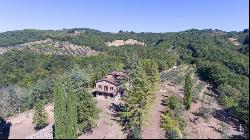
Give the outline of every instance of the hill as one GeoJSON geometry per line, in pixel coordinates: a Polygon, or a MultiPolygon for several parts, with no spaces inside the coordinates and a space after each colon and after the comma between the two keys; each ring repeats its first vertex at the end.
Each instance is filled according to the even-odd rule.
{"type": "Polygon", "coordinates": [[[209,83],[213,88],[217,95],[218,101],[222,108],[226,112],[233,118],[242,123],[248,133],[249,121],[249,46],[249,29],[238,32],[227,32],[219,30],[206,29],[202,30],[192,29],[179,32],[160,33],[142,32],[140,33],[119,31],[118,33],[101,32],[97,30],[85,28],[73,28],[75,29],[51,30],[42,30],[30,29],[0,33],[0,50],[5,53],[0,54],[0,88],[4,88],[8,89],[0,92],[1,101],[0,107],[3,108],[0,112],[0,116],[6,117],[18,113],[18,110],[24,111],[33,108],[34,101],[38,98],[51,102],[53,101],[52,90],[54,78],[69,72],[76,67],[83,69],[88,74],[91,87],[94,87],[95,81],[112,71],[132,71],[137,63],[146,59],[151,59],[157,64],[160,72],[167,70],[176,65],[186,64],[194,67],[194,72],[203,80],[209,83]],[[115,42],[116,46],[111,44],[115,42]]]}
{"type": "Polygon", "coordinates": [[[21,50],[26,49],[28,49],[36,53],[52,54],[67,55],[88,56],[98,53],[95,51],[90,49],[89,47],[76,45],[71,43],[67,41],[52,41],[54,40],[47,38],[49,39],[37,41],[32,42],[28,42],[24,44],[21,44],[13,46],[4,47],[0,48],[0,54],[2,54],[10,50],[15,49],[21,50]]]}

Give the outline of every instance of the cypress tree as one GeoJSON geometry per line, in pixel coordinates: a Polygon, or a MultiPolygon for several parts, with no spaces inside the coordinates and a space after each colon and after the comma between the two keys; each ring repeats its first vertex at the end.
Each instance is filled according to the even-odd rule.
{"type": "Polygon", "coordinates": [[[61,139],[65,138],[66,135],[67,137],[67,131],[66,133],[67,128],[66,119],[67,121],[66,114],[67,116],[66,108],[66,104],[64,92],[62,83],[60,82],[56,82],[54,89],[54,109],[55,127],[55,138],[57,139],[61,139]]]}
{"type": "Polygon", "coordinates": [[[66,113],[67,117],[66,121],[67,123],[67,130],[66,128],[67,133],[66,137],[69,139],[75,139],[77,136],[76,130],[77,120],[77,113],[76,98],[75,93],[74,95],[71,82],[68,78],[66,82],[67,92],[66,98],[67,108],[67,115],[66,113]]]}
{"type": "Polygon", "coordinates": [[[59,139],[63,138],[68,139],[73,139],[77,138],[77,136],[83,132],[87,132],[93,128],[95,119],[97,119],[99,111],[96,107],[96,103],[93,99],[92,95],[87,91],[88,85],[88,79],[84,72],[78,69],[73,69],[70,73],[66,73],[65,77],[59,80],[55,85],[54,90],[55,124],[55,138],[59,139]],[[65,81],[62,83],[62,79],[65,81]]]}
{"type": "Polygon", "coordinates": [[[76,97],[73,91],[72,86],[70,79],[67,78],[65,82],[63,83],[60,81],[55,84],[54,94],[54,98],[55,118],[55,138],[58,139],[63,139],[61,138],[68,139],[73,139],[77,138],[77,112],[76,97]]]}
{"type": "Polygon", "coordinates": [[[187,74],[185,80],[184,90],[185,94],[183,103],[185,107],[187,110],[190,109],[192,101],[192,87],[193,85],[190,74],[187,74]]]}

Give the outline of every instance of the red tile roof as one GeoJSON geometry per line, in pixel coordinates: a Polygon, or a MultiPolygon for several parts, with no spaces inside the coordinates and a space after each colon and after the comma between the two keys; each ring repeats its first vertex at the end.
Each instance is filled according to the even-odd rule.
{"type": "Polygon", "coordinates": [[[97,82],[102,81],[106,81],[112,83],[116,85],[118,85],[120,80],[124,78],[126,75],[126,74],[122,72],[118,72],[114,71],[108,74],[102,79],[97,81],[97,82]]]}

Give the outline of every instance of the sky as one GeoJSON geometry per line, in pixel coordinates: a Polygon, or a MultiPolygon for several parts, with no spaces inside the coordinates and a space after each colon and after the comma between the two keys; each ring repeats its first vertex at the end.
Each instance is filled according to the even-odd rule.
{"type": "Polygon", "coordinates": [[[79,28],[83,27],[95,29],[107,32],[118,32],[119,30],[141,32],[176,32],[194,28],[199,29],[218,29],[226,31],[241,31],[246,28],[249,28],[249,0],[0,0],[0,32],[25,29],[52,29],[75,28],[79,28]]]}

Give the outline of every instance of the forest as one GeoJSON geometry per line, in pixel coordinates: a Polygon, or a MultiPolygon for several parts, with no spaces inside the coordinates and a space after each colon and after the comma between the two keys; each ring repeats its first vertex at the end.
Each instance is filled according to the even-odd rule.
{"type": "MultiPolygon", "coordinates": [[[[69,97],[71,92],[69,88],[71,86],[76,93],[80,92],[75,88],[74,83],[68,82],[63,83],[62,81],[70,81],[71,74],[78,73],[82,70],[86,74],[81,77],[87,80],[84,86],[85,90],[93,88],[95,82],[106,74],[113,71],[124,71],[132,75],[138,75],[131,80],[135,85],[132,91],[138,94],[143,93],[149,98],[143,103],[144,105],[150,103],[151,91],[147,91],[145,84],[154,85],[158,81],[149,81],[154,76],[145,79],[150,73],[146,70],[149,69],[155,74],[169,69],[175,65],[185,64],[192,65],[196,68],[195,71],[199,77],[213,85],[219,96],[220,104],[236,118],[249,128],[249,28],[239,32],[227,32],[219,30],[206,29],[202,30],[192,29],[180,32],[158,33],[144,32],[138,33],[119,30],[117,33],[102,32],[97,30],[86,28],[72,28],[74,29],[52,30],[46,30],[28,29],[15,31],[11,31],[0,33],[0,47],[2,48],[39,40],[49,38],[61,41],[69,41],[74,44],[91,47],[90,48],[101,53],[97,55],[85,57],[77,56],[66,56],[64,55],[35,53],[27,49],[20,50],[14,49],[0,55],[0,117],[4,118],[34,108],[37,102],[44,101],[45,103],[54,102],[53,93],[59,94],[65,88],[69,93],[69,97]],[[124,40],[133,39],[144,42],[147,46],[133,45],[126,45],[114,47],[107,46],[104,42],[117,40],[119,39],[124,40]],[[227,38],[237,38],[240,44],[236,46],[227,38]],[[80,31],[80,35],[72,35],[75,31],[80,31]],[[152,65],[154,68],[147,68],[146,65],[152,65]]],[[[129,106],[133,103],[137,103],[139,99],[131,100],[127,97],[128,104],[124,105],[124,113],[133,107],[129,106]]],[[[131,125],[135,125],[136,129],[140,124],[133,124],[129,123],[129,131],[133,131],[131,125]]],[[[81,125],[89,125],[84,122],[85,118],[76,118],[81,120],[81,125]]],[[[86,98],[91,98],[86,95],[76,94],[77,98],[85,98],[80,96],[86,96],[86,98]]],[[[172,100],[179,100],[177,99],[166,99],[169,105],[172,100]]],[[[135,131],[132,138],[138,138],[135,131]]],[[[92,111],[97,114],[98,110],[93,109],[92,111]]],[[[121,112],[121,118],[126,119],[123,115],[121,112]]],[[[80,108],[84,106],[79,103],[80,108]]],[[[61,134],[67,132],[57,132],[61,134]]],[[[88,120],[91,125],[92,121],[88,120]]],[[[89,103],[93,106],[95,104],[89,103]]],[[[88,92],[84,90],[84,93],[88,92]]]]}

